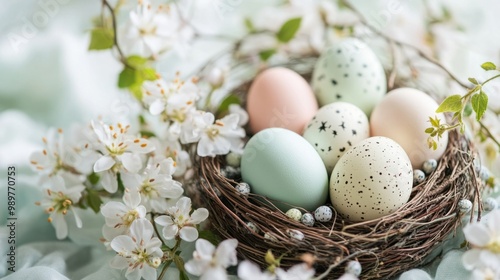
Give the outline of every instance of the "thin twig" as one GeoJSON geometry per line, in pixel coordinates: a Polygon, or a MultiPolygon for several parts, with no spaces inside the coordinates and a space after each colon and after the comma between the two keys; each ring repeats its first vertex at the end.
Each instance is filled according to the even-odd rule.
{"type": "Polygon", "coordinates": [[[485,130],[487,134],[488,134],[490,139],[496,143],[500,150],[500,141],[497,139],[496,138],[493,134],[489,129],[488,127],[484,125],[484,124],[480,119],[478,122],[483,130],[485,130]]]}
{"type": "Polygon", "coordinates": [[[117,23],[115,11],[114,9],[107,0],[102,0],[103,5],[106,6],[110,13],[112,21],[113,35],[113,43],[118,52],[120,57],[120,61],[127,67],[132,67],[126,62],[126,57],[123,52],[118,42],[117,27],[117,23]]]}

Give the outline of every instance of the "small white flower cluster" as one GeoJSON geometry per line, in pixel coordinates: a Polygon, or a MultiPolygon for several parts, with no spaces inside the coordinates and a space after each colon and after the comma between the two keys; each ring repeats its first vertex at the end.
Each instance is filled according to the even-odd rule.
{"type": "MultiPolygon", "coordinates": [[[[252,262],[247,260],[243,261],[238,264],[236,249],[239,242],[235,239],[228,239],[223,241],[216,247],[208,241],[203,239],[196,240],[196,249],[193,254],[193,258],[185,264],[186,270],[191,274],[207,280],[224,280],[228,279],[227,268],[238,265],[237,274],[239,279],[246,280],[312,280],[315,274],[315,270],[306,263],[301,263],[293,266],[287,270],[278,267],[274,269],[274,274],[267,270],[263,271],[257,265],[252,262]]],[[[348,271],[338,280],[354,280],[358,279],[356,275],[348,271]]]]}
{"type": "Polygon", "coordinates": [[[472,271],[472,279],[500,279],[500,210],[493,210],[481,222],[471,223],[465,226],[463,230],[465,237],[472,248],[463,254],[462,260],[464,267],[468,270],[472,271]]]}
{"type": "Polygon", "coordinates": [[[168,126],[170,141],[178,145],[183,144],[198,143],[197,150],[197,154],[203,157],[227,154],[231,151],[240,152],[244,144],[242,139],[245,135],[245,131],[242,127],[249,120],[246,112],[237,105],[233,104],[231,111],[235,112],[227,115],[221,119],[215,121],[215,117],[212,113],[198,110],[196,104],[200,100],[201,96],[200,90],[196,84],[196,78],[186,82],[177,77],[172,82],[168,82],[161,78],[154,81],[150,81],[144,82],[143,87],[144,92],[142,101],[152,115],[159,115],[168,126]]]}

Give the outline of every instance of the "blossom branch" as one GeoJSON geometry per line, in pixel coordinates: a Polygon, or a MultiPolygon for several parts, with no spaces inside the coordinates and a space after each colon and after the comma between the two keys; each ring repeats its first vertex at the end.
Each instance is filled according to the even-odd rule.
{"type": "Polygon", "coordinates": [[[113,43],[115,47],[118,52],[120,59],[119,57],[120,62],[124,64],[124,65],[129,67],[131,66],[127,64],[126,57],[123,52],[118,42],[117,27],[117,23],[115,11],[114,9],[111,5],[107,0],[102,0],[102,4],[109,10],[111,16],[113,33],[113,43]]]}

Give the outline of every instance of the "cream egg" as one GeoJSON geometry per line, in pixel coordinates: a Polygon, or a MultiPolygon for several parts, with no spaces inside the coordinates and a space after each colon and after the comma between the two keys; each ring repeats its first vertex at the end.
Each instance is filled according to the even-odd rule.
{"type": "Polygon", "coordinates": [[[356,222],[370,220],[382,217],[395,211],[409,200],[412,190],[413,174],[410,160],[400,145],[387,137],[371,137],[360,142],[341,157],[331,174],[330,183],[330,196],[333,206],[339,214],[348,220],[356,222]]]}
{"type": "Polygon", "coordinates": [[[249,116],[249,122],[252,132],[256,133],[264,129],[274,127],[279,127],[288,129],[297,133],[302,134],[304,128],[307,123],[314,115],[318,109],[317,102],[311,88],[304,78],[293,71],[286,68],[278,67],[265,70],[256,77],[249,90],[247,98],[247,109],[249,116]]]}
{"type": "Polygon", "coordinates": [[[389,92],[371,114],[370,122],[371,136],[384,136],[392,139],[402,146],[408,155],[412,163],[413,169],[420,169],[426,160],[431,159],[437,160],[443,155],[448,143],[448,133],[445,132],[439,142],[436,151],[428,147],[427,140],[429,136],[424,130],[430,126],[429,117],[437,117],[445,123],[445,116],[441,113],[436,113],[438,106],[437,102],[424,92],[411,88],[399,88],[389,92]]]}

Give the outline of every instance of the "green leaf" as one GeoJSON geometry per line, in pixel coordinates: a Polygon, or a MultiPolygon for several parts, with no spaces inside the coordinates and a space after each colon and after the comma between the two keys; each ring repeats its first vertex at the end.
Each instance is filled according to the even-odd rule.
{"type": "Polygon", "coordinates": [[[464,107],[464,111],[463,113],[465,117],[469,117],[472,114],[473,110],[471,105],[469,104],[468,104],[464,107]]]}
{"type": "Polygon", "coordinates": [[[100,28],[95,28],[91,30],[91,38],[88,50],[103,50],[108,49],[113,47],[114,43],[114,35],[112,30],[99,27],[100,28]]]}
{"type": "Polygon", "coordinates": [[[249,33],[254,33],[256,30],[253,24],[253,23],[250,18],[245,18],[244,21],[244,23],[249,33]]]}
{"type": "Polygon", "coordinates": [[[128,88],[129,90],[136,99],[140,101],[141,99],[142,101],[142,94],[143,96],[142,87],[142,83],[140,84],[135,84],[131,86],[128,88]]]}
{"type": "Polygon", "coordinates": [[[119,75],[118,83],[118,87],[121,88],[126,88],[132,86],[135,82],[136,84],[136,70],[126,66],[119,75]]]}
{"type": "Polygon", "coordinates": [[[270,49],[262,51],[259,54],[261,60],[263,61],[267,61],[270,57],[276,53],[276,50],[274,49],[270,49]]]}
{"type": "Polygon", "coordinates": [[[435,118],[429,117],[429,121],[433,127],[437,127],[436,128],[440,126],[440,121],[437,117],[437,115],[435,118]]]}
{"type": "Polygon", "coordinates": [[[471,77],[472,78],[468,78],[468,79],[472,84],[477,85],[479,84],[477,80],[476,79],[471,77]]]}
{"type": "Polygon", "coordinates": [[[125,190],[125,187],[121,178],[121,175],[118,171],[117,176],[118,190],[122,192],[126,191],[125,190]]]}
{"type": "Polygon", "coordinates": [[[208,241],[216,246],[220,243],[220,240],[218,236],[216,235],[211,231],[206,230],[203,230],[199,231],[199,238],[204,239],[208,241]]]}
{"type": "Polygon", "coordinates": [[[100,178],[98,174],[94,172],[92,173],[91,174],[87,176],[87,180],[93,185],[96,185],[98,182],[100,178]]]}
{"type": "Polygon", "coordinates": [[[154,134],[156,133],[154,133],[150,131],[140,131],[140,132],[141,137],[148,138],[157,136],[154,134]]]}
{"type": "Polygon", "coordinates": [[[425,132],[425,133],[429,134],[433,132],[434,132],[435,129],[432,127],[430,127],[426,129],[425,132]]]}
{"type": "Polygon", "coordinates": [[[481,65],[481,66],[484,70],[488,71],[492,70],[496,70],[496,68],[497,68],[495,64],[491,62],[486,62],[481,65]]]}
{"type": "Polygon", "coordinates": [[[179,271],[179,276],[180,280],[189,280],[189,278],[187,275],[185,268],[185,264],[183,259],[177,254],[176,253],[173,260],[176,266],[179,271]]]}
{"type": "Polygon", "coordinates": [[[88,190],[87,197],[87,203],[92,210],[96,213],[98,213],[103,202],[102,201],[97,191],[90,189],[86,189],[88,190]]]}
{"type": "Polygon", "coordinates": [[[157,74],[155,70],[156,69],[150,68],[146,68],[139,71],[139,72],[142,77],[143,80],[153,81],[158,79],[157,74]]]}
{"type": "Polygon", "coordinates": [[[217,111],[216,114],[217,118],[221,118],[228,113],[229,109],[229,106],[233,104],[241,104],[241,101],[239,97],[233,94],[229,94],[229,95],[225,97],[219,106],[217,111]]]}
{"type": "Polygon", "coordinates": [[[301,24],[301,20],[303,20],[299,17],[297,18],[293,18],[285,22],[281,27],[276,36],[279,41],[285,43],[289,42],[295,35],[296,33],[299,29],[301,24]]]}
{"type": "Polygon", "coordinates": [[[137,69],[139,69],[141,68],[147,63],[148,59],[140,56],[134,55],[127,57],[126,61],[128,65],[137,69]]]}
{"type": "Polygon", "coordinates": [[[471,99],[472,108],[476,114],[476,120],[479,121],[487,110],[488,101],[488,97],[483,91],[479,91],[481,92],[473,95],[471,99]]]}
{"type": "Polygon", "coordinates": [[[461,111],[462,107],[462,104],[461,95],[452,95],[448,97],[441,103],[441,104],[436,111],[437,113],[446,112],[456,112],[461,111]]]}

